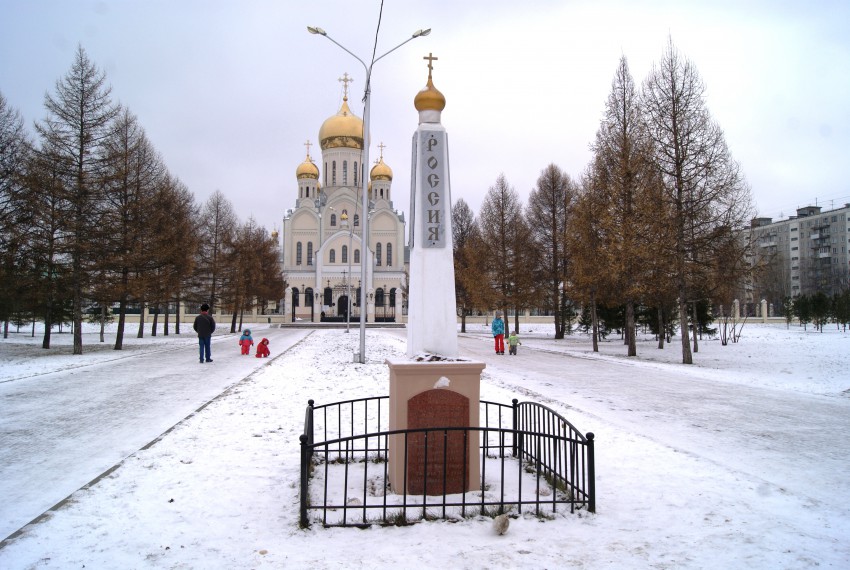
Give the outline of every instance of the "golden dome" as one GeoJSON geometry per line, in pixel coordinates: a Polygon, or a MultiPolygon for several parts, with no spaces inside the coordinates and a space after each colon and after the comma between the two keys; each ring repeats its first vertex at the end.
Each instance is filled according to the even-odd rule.
{"type": "Polygon", "coordinates": [[[296,179],[313,179],[318,180],[319,176],[319,170],[308,154],[304,162],[299,165],[296,170],[296,179]]]}
{"type": "Polygon", "coordinates": [[[319,132],[320,147],[324,150],[331,148],[348,148],[363,149],[363,121],[352,113],[348,105],[346,96],[338,113],[324,121],[319,132]]]}
{"type": "Polygon", "coordinates": [[[442,111],[446,105],[446,98],[434,85],[429,71],[429,75],[426,87],[419,91],[415,97],[414,104],[417,111],[431,110],[438,111],[442,111]]]}
{"type": "Polygon", "coordinates": [[[392,181],[393,175],[392,171],[390,167],[384,163],[382,156],[377,163],[373,166],[370,172],[370,179],[374,181],[375,180],[381,180],[392,181]]]}

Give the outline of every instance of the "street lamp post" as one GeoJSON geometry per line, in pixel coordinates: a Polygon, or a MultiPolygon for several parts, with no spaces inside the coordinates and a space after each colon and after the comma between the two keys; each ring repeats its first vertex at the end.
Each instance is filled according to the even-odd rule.
{"type": "MultiPolygon", "coordinates": [[[[362,204],[361,209],[362,221],[361,282],[366,287],[368,275],[367,257],[369,238],[369,224],[368,173],[370,136],[369,132],[370,112],[371,72],[375,63],[413,39],[430,34],[430,28],[416,31],[412,36],[377,58],[373,58],[368,66],[363,60],[331,37],[322,28],[307,26],[309,33],[323,36],[352,56],[363,65],[366,75],[363,101],[364,105],[363,122],[364,126],[363,141],[363,157],[361,164],[364,170],[362,177],[362,204]]],[[[359,353],[355,353],[356,360],[361,363],[365,363],[365,326],[366,312],[361,306],[360,319],[359,353]]],[[[366,296],[361,291],[362,299],[366,296]]]]}

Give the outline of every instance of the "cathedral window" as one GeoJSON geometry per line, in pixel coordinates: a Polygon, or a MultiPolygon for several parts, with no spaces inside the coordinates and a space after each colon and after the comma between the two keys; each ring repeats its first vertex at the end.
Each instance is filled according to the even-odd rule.
{"type": "Polygon", "coordinates": [[[346,159],[342,164],[342,183],[343,185],[347,185],[348,181],[347,174],[348,176],[348,163],[346,159]]]}
{"type": "Polygon", "coordinates": [[[299,301],[300,299],[300,293],[298,289],[294,287],[292,290],[292,303],[293,307],[301,306],[300,305],[299,301]]]}
{"type": "Polygon", "coordinates": [[[358,165],[356,161],[353,163],[354,181],[354,186],[358,186],[358,165]]]}
{"type": "Polygon", "coordinates": [[[336,226],[336,214],[331,214],[331,220],[330,225],[332,226],[336,226]]]}
{"type": "Polygon", "coordinates": [[[297,242],[296,247],[296,265],[301,265],[302,263],[302,244],[301,242],[297,242]]]}
{"type": "Polygon", "coordinates": [[[360,215],[356,214],[354,216],[354,225],[355,227],[359,226],[359,216],[360,215]]]}
{"type": "Polygon", "coordinates": [[[336,161],[332,161],[332,186],[336,186],[337,174],[336,161]]]}
{"type": "Polygon", "coordinates": [[[392,288],[390,291],[389,296],[389,306],[391,307],[395,307],[396,305],[396,288],[392,288]]]}
{"type": "Polygon", "coordinates": [[[332,248],[329,252],[329,263],[335,263],[336,259],[335,250],[333,249],[332,248]]]}
{"type": "Polygon", "coordinates": [[[327,161],[324,166],[324,185],[326,186],[328,185],[328,181],[327,177],[328,173],[328,168],[327,161]]]}
{"type": "Polygon", "coordinates": [[[380,242],[376,244],[375,254],[376,258],[376,266],[381,266],[381,244],[380,242]]]}
{"type": "Polygon", "coordinates": [[[343,263],[347,263],[348,261],[348,247],[345,245],[343,245],[341,251],[341,262],[343,263]]]}
{"type": "MultiPolygon", "coordinates": [[[[308,242],[307,245],[307,265],[313,265],[313,246],[312,242],[308,242]]],[[[300,264],[300,261],[297,263],[300,264]]],[[[300,244],[299,242],[299,246],[300,248],[300,244]]]]}
{"type": "Polygon", "coordinates": [[[385,305],[385,301],[384,297],[385,297],[383,288],[378,288],[375,292],[375,307],[382,307],[385,305]]]}
{"type": "Polygon", "coordinates": [[[388,242],[386,245],[386,264],[388,267],[392,265],[392,244],[388,242]]]}
{"type": "Polygon", "coordinates": [[[355,249],[354,252],[354,262],[355,264],[359,264],[360,262],[360,251],[359,249],[355,249]]]}

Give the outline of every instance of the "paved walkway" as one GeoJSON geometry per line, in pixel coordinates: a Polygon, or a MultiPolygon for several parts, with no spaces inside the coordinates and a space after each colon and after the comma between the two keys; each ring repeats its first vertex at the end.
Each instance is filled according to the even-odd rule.
{"type": "MultiPolygon", "coordinates": [[[[237,343],[238,335],[214,335],[212,349],[213,363],[199,365],[197,339],[192,335],[181,335],[168,348],[134,357],[0,383],[0,400],[3,404],[0,425],[0,540],[11,535],[86,484],[99,477],[136,451],[154,441],[185,418],[270,361],[241,355],[237,343]]],[[[255,342],[269,337],[273,358],[282,356],[284,351],[309,334],[310,330],[253,327],[255,342]]]]}

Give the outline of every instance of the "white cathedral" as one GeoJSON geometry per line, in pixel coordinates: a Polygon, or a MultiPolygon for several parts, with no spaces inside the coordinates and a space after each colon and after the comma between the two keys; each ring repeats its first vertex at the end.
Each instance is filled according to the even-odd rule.
{"type": "Polygon", "coordinates": [[[399,322],[402,316],[402,286],[405,282],[405,221],[403,213],[394,209],[391,192],[393,172],[383,161],[383,145],[379,145],[382,154],[369,172],[368,247],[364,248],[362,232],[362,177],[366,170],[363,164],[363,120],[352,113],[348,104],[348,84],[351,80],[346,73],[340,80],[344,84],[342,105],[337,113],[324,121],[319,130],[319,144],[322,152],[321,171],[311,157],[309,140],[306,159],[296,169],[297,195],[295,208],[287,210],[282,225],[282,269],[288,285],[282,309],[288,321],[332,321],[358,320],[365,309],[367,322],[399,322]],[[366,283],[361,283],[362,262],[367,265],[366,283]]]}

